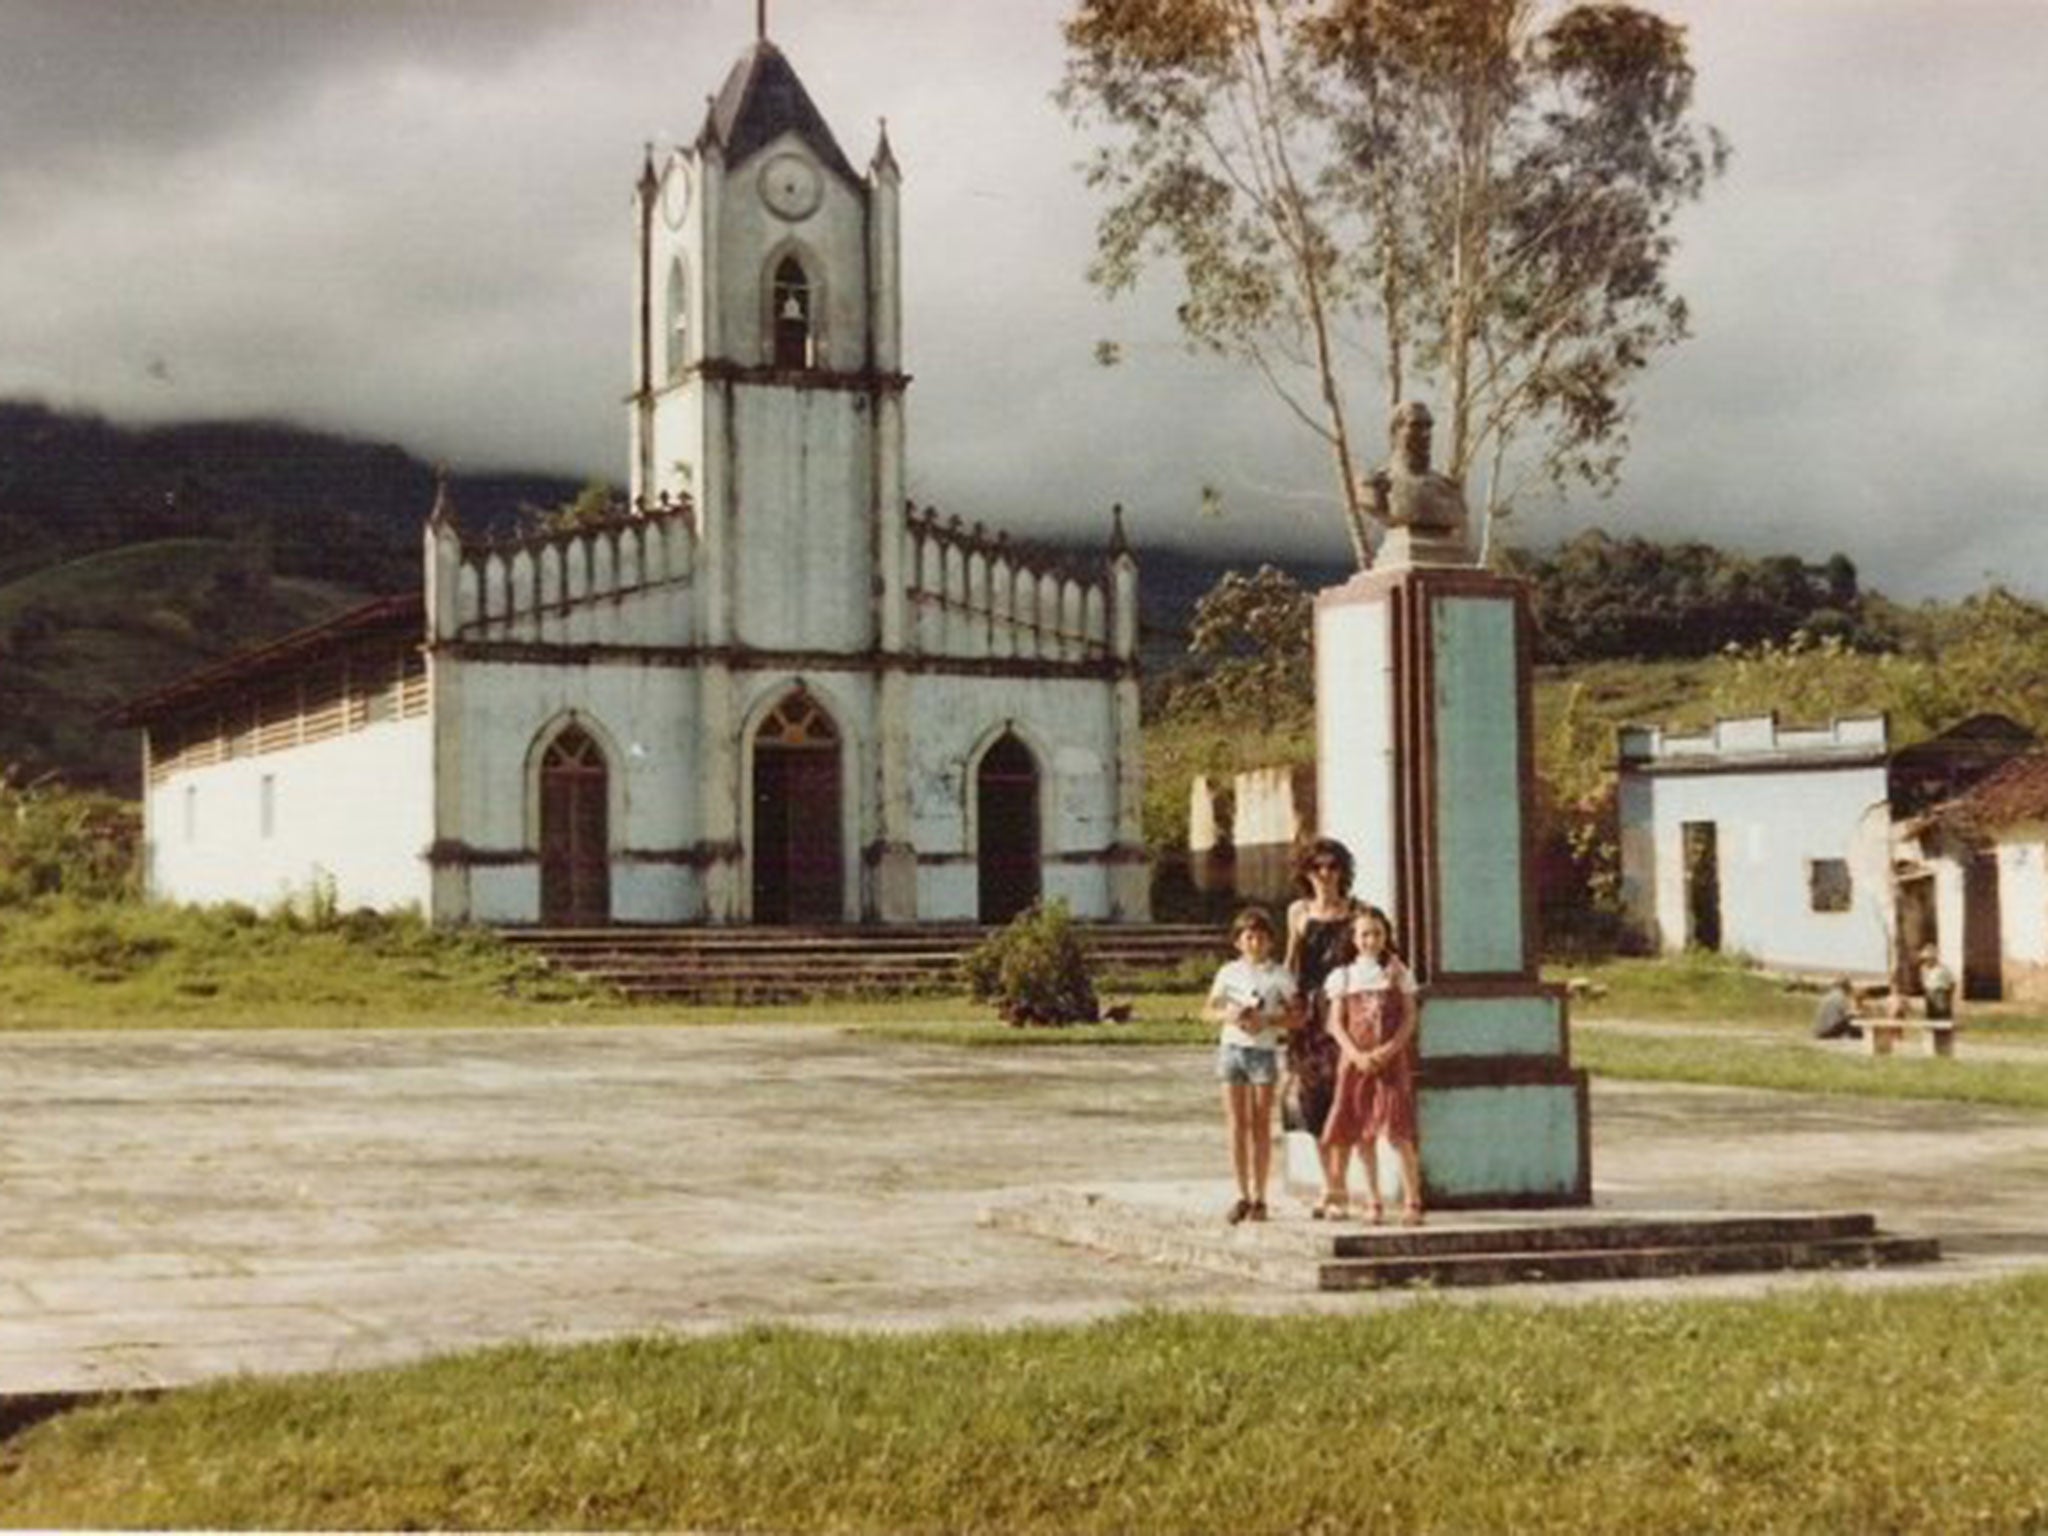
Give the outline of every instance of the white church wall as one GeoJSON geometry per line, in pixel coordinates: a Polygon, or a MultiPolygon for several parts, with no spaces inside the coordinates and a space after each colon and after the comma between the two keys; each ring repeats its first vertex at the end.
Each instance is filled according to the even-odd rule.
{"type": "Polygon", "coordinates": [[[535,754],[543,735],[573,716],[604,749],[608,774],[612,915],[619,921],[680,921],[702,916],[701,874],[692,866],[672,860],[620,856],[686,848],[698,838],[698,787],[694,766],[696,727],[695,680],[687,669],[629,663],[519,664],[472,661],[462,664],[459,685],[442,693],[457,701],[461,761],[454,769],[451,837],[486,856],[469,870],[471,915],[480,921],[529,922],[539,920],[539,816],[535,754]],[[505,862],[520,852],[532,862],[505,862]]]}
{"type": "Polygon", "coordinates": [[[755,449],[734,466],[735,552],[738,579],[732,615],[739,639],[766,648],[861,650],[872,642],[871,534],[868,513],[872,472],[871,439],[863,396],[842,391],[742,387],[736,393],[737,433],[755,449]]]}
{"type": "Polygon", "coordinates": [[[717,214],[718,257],[715,301],[722,307],[728,331],[723,339],[725,355],[763,366],[772,360],[768,318],[773,270],[784,254],[797,254],[812,284],[815,366],[845,373],[862,367],[867,355],[867,246],[864,202],[857,192],[824,167],[795,134],[784,134],[726,174],[724,199],[717,214]],[[771,212],[761,194],[762,173],[781,154],[797,154],[817,168],[823,186],[818,206],[809,216],[791,223],[771,212]]]}
{"type": "Polygon", "coordinates": [[[431,875],[424,856],[433,838],[430,721],[422,718],[383,723],[330,740],[170,774],[147,791],[149,894],[168,901],[195,903],[239,901],[267,909],[326,887],[343,909],[428,907],[431,875]]]}
{"type": "Polygon", "coordinates": [[[741,846],[751,850],[756,846],[753,823],[752,744],[761,721],[794,688],[806,689],[830,718],[840,742],[841,912],[849,921],[860,917],[863,850],[875,836],[880,816],[876,804],[877,768],[872,729],[876,707],[875,675],[864,671],[817,669],[800,674],[760,673],[745,676],[735,701],[742,745],[735,788],[741,846]]]}
{"type": "Polygon", "coordinates": [[[1116,841],[1115,742],[1109,690],[1099,681],[1057,678],[993,678],[932,673],[917,675],[911,694],[910,763],[912,833],[918,852],[944,862],[922,862],[919,873],[919,918],[926,921],[973,920],[978,916],[978,879],[971,839],[972,761],[979,747],[1008,724],[1032,751],[1040,776],[1042,888],[1046,898],[1065,898],[1077,917],[1100,919],[1110,914],[1107,866],[1084,856],[1103,852],[1116,841]]]}

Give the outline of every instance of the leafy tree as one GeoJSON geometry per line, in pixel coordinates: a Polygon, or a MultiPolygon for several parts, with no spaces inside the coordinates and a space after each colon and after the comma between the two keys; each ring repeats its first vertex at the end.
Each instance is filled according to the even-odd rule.
{"type": "Polygon", "coordinates": [[[1279,722],[1310,709],[1313,691],[1312,628],[1313,600],[1293,577],[1268,564],[1251,574],[1228,570],[1195,604],[1188,649],[1199,670],[1196,679],[1179,689],[1180,709],[1213,710],[1228,718],[1270,731],[1279,722]]]}
{"type": "Polygon", "coordinates": [[[524,507],[521,519],[524,531],[530,534],[567,533],[598,526],[624,515],[624,508],[612,486],[600,479],[587,482],[575,496],[550,508],[524,507]]]}
{"type": "Polygon", "coordinates": [[[1110,131],[1086,175],[1110,196],[1090,277],[1111,294],[1129,290],[1155,261],[1173,265],[1185,291],[1178,315],[1191,344],[1249,362],[1328,448],[1355,559],[1370,564],[1370,504],[1360,477],[1359,372],[1375,365],[1386,410],[1414,392],[1435,393],[1444,418],[1444,473],[1486,479],[1477,507],[1485,538],[1530,473],[1610,488],[1626,447],[1626,387],[1656,352],[1687,334],[1686,304],[1667,284],[1673,218],[1725,165],[1725,141],[1691,118],[1693,74],[1680,27],[1625,4],[1542,5],[1536,0],[1080,0],[1065,26],[1070,58],[1059,98],[1078,124],[1110,131]]]}

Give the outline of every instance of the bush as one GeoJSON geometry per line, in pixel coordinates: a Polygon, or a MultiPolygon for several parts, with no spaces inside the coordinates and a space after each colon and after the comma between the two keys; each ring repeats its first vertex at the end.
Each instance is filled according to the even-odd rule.
{"type": "Polygon", "coordinates": [[[974,999],[995,1004],[1003,1020],[1013,1025],[1061,1025],[1097,1021],[1100,1011],[1085,956],[1064,901],[1036,904],[963,958],[962,970],[974,999]]]}
{"type": "Polygon", "coordinates": [[[0,771],[0,906],[24,904],[44,897],[67,896],[84,901],[118,900],[134,895],[140,822],[138,807],[112,796],[68,790],[47,780],[20,785],[12,771],[0,771]]]}

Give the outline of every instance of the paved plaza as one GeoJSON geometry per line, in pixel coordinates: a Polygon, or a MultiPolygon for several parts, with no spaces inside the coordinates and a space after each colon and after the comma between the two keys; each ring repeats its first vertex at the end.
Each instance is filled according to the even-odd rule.
{"type": "MultiPolygon", "coordinates": [[[[1349,1311],[1405,1298],[1326,1297],[1097,1255],[977,1224],[983,1210],[1052,1187],[1102,1183],[1220,1212],[1229,1195],[1207,1050],[1069,1047],[987,1050],[879,1041],[824,1027],[629,1025],[467,1031],[20,1033],[0,1038],[0,1396],[174,1385],[225,1374],[365,1366],[497,1342],[581,1340],[641,1331],[695,1332],[754,1321],[888,1328],[1079,1320],[1143,1306],[1349,1311]]],[[[1543,1301],[1588,1295],[1746,1294],[1776,1288],[1946,1283],[2048,1264],[2048,1116],[1954,1105],[1595,1082],[1593,1099],[1596,1202],[1610,1211],[1873,1210],[1888,1229],[1938,1235],[1949,1257],[1933,1269],[1543,1288],[1488,1293],[1543,1301]]],[[[1307,1217],[1283,1203],[1278,1231],[1307,1217]]]]}

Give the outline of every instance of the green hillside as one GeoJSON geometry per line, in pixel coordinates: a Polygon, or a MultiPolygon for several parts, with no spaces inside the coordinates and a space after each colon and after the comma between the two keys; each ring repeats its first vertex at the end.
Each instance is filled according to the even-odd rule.
{"type": "Polygon", "coordinates": [[[190,538],[135,544],[47,566],[0,586],[0,763],[27,777],[55,771],[71,782],[133,794],[139,789],[139,750],[134,732],[105,724],[105,711],[243,648],[333,616],[365,598],[359,591],[319,580],[271,576],[243,546],[223,540],[190,538]]]}

